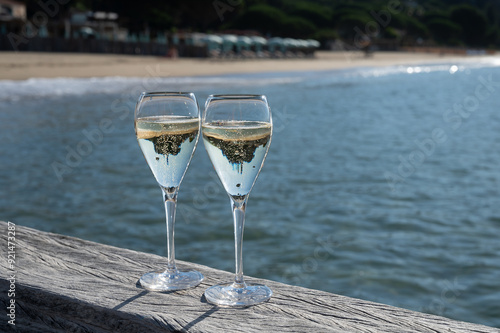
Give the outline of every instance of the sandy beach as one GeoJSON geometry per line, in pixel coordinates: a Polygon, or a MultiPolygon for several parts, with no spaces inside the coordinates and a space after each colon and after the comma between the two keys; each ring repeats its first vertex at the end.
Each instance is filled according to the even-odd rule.
{"type": "Polygon", "coordinates": [[[154,76],[169,77],[228,74],[233,73],[243,73],[293,71],[322,70],[340,69],[365,66],[371,67],[376,66],[402,65],[449,61],[453,59],[463,59],[467,56],[453,55],[442,55],[434,53],[394,52],[377,52],[370,57],[366,57],[360,52],[338,52],[318,51],[314,58],[296,59],[263,59],[229,60],[200,59],[186,58],[172,59],[164,57],[105,54],[57,53],[27,52],[0,52],[0,80],[23,80],[36,77],[52,78],[57,77],[99,77],[112,76],[135,77],[149,77],[154,76]]]}

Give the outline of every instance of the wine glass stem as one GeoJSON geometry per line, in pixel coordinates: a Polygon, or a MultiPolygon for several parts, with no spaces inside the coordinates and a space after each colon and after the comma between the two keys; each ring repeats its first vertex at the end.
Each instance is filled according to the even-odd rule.
{"type": "Polygon", "coordinates": [[[232,208],[234,223],[235,247],[235,267],[236,265],[235,274],[235,280],[232,287],[239,288],[243,288],[246,286],[244,281],[243,274],[242,247],[245,216],[246,200],[238,201],[231,199],[232,203],[232,208]]]}
{"type": "Polygon", "coordinates": [[[166,190],[162,188],[164,195],[164,199],[166,215],[167,239],[167,268],[166,273],[171,274],[177,274],[177,269],[175,263],[175,255],[174,236],[175,216],[176,212],[177,196],[177,190],[173,191],[170,189],[166,190]]]}

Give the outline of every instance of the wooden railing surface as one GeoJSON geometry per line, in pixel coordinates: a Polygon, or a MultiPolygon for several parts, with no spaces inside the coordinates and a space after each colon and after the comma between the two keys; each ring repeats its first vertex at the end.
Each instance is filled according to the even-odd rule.
{"type": "Polygon", "coordinates": [[[203,296],[204,290],[211,285],[232,280],[234,274],[201,265],[179,261],[178,266],[183,269],[195,269],[204,273],[205,279],[200,286],[187,290],[165,293],[149,292],[138,286],[138,278],[145,272],[164,266],[165,259],[159,256],[110,246],[66,236],[44,232],[18,225],[10,228],[15,230],[15,237],[10,239],[11,245],[15,243],[15,263],[8,261],[9,228],[6,222],[0,222],[1,237],[0,264],[0,304],[4,310],[14,301],[14,321],[8,316],[0,317],[0,332],[39,332],[263,332],[434,332],[500,332],[498,329],[407,310],[395,307],[271,281],[247,278],[251,282],[264,283],[272,288],[274,295],[268,303],[246,308],[220,308],[207,303],[203,296]],[[7,292],[14,287],[14,294],[7,292]]]}

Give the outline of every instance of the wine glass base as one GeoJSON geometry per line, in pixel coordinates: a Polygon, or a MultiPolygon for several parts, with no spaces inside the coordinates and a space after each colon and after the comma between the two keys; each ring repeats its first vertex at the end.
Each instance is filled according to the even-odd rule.
{"type": "Polygon", "coordinates": [[[253,284],[247,284],[242,288],[235,287],[233,283],[229,283],[225,284],[221,284],[213,286],[207,289],[204,294],[207,301],[212,304],[220,306],[233,307],[244,307],[254,305],[268,301],[272,295],[272,290],[265,285],[253,284]]]}
{"type": "Polygon", "coordinates": [[[196,271],[190,271],[184,272],[178,271],[174,274],[170,274],[164,271],[160,271],[158,272],[150,272],[143,275],[140,279],[140,283],[142,287],[148,290],[153,291],[172,291],[177,290],[188,289],[196,286],[200,284],[204,278],[204,277],[200,272],[196,271]]]}

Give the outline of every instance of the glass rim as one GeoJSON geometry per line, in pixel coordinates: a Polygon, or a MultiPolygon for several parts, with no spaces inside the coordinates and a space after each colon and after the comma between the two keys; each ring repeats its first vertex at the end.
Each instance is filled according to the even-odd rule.
{"type": "Polygon", "coordinates": [[[142,113],[142,109],[151,101],[158,103],[171,103],[175,100],[182,100],[188,103],[193,106],[196,106],[196,117],[200,118],[201,112],[199,107],[198,100],[193,92],[157,91],[146,91],[141,93],[137,100],[134,112],[134,118],[137,119],[142,117],[138,115],[142,113]]]}
{"type": "Polygon", "coordinates": [[[141,96],[181,96],[190,95],[194,96],[196,95],[192,92],[186,92],[164,91],[166,92],[160,91],[152,91],[150,92],[146,91],[141,93],[141,96]]]}
{"type": "Polygon", "coordinates": [[[261,94],[213,94],[208,96],[208,99],[249,99],[262,98],[267,99],[265,95],[261,94]]]}

